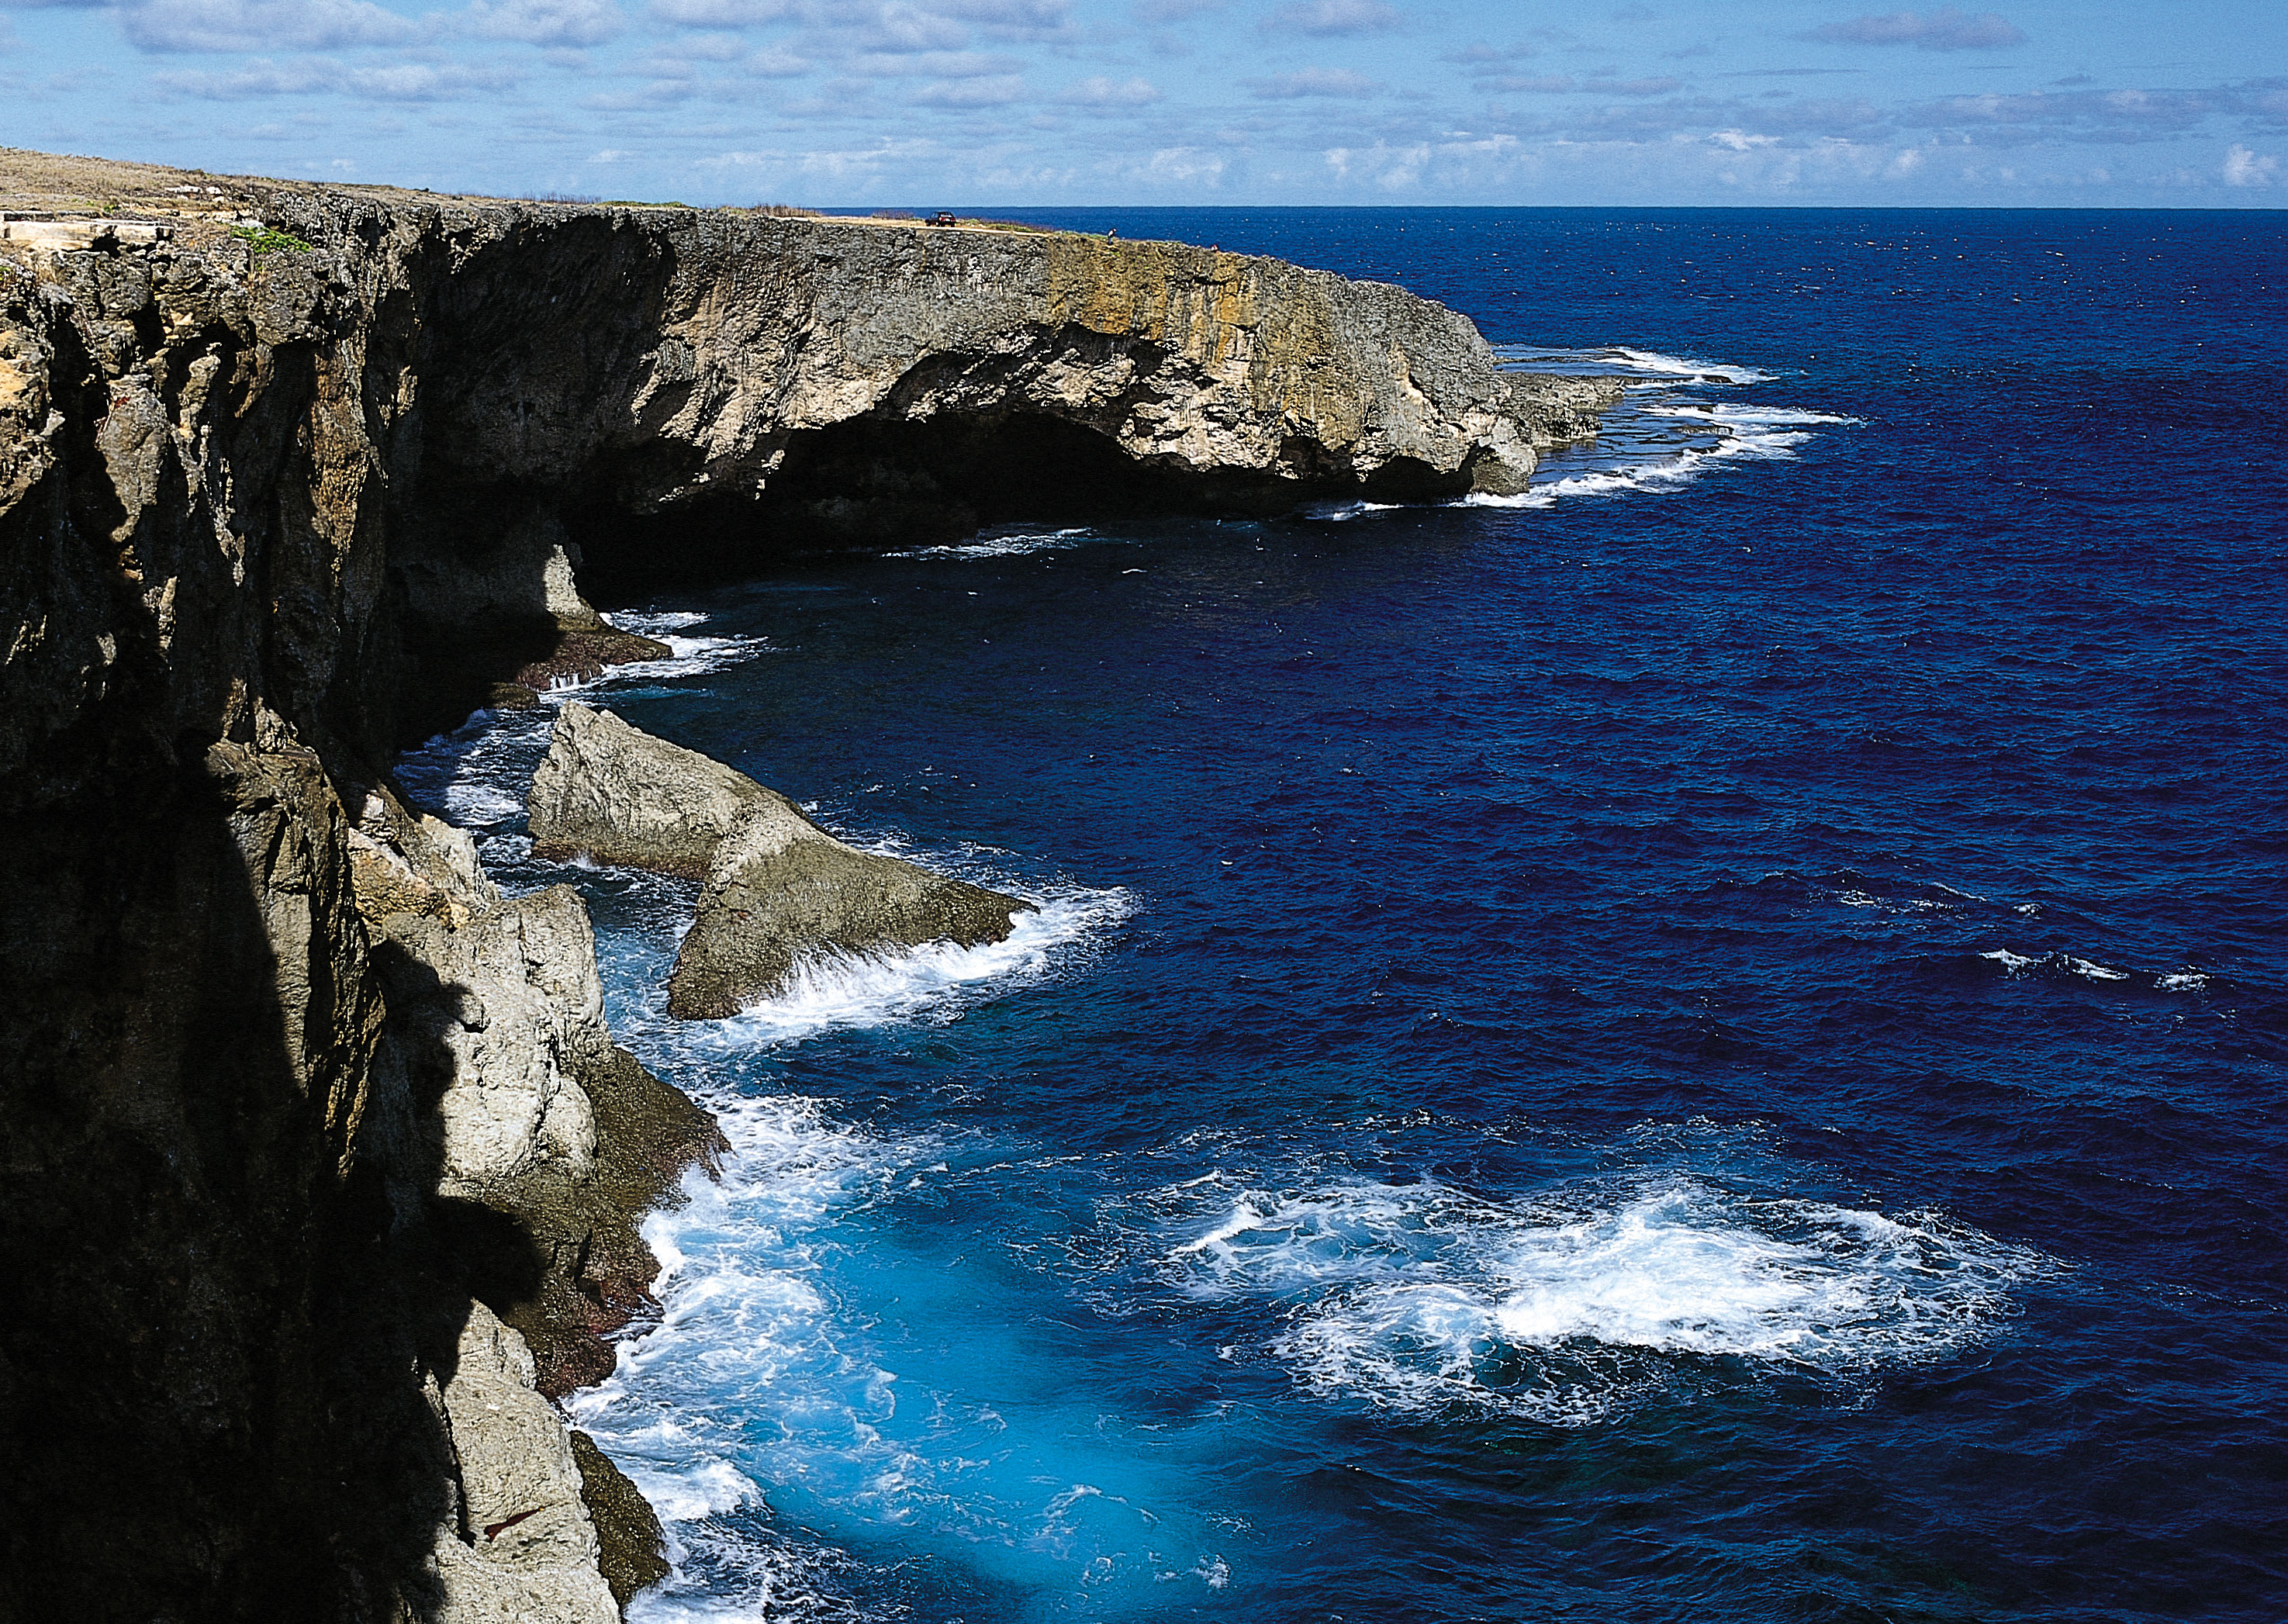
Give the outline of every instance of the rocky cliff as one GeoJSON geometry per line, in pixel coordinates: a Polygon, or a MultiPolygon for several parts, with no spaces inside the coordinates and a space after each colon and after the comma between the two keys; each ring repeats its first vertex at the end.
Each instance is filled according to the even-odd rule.
{"type": "Polygon", "coordinates": [[[610,1368],[607,1335],[645,1311],[653,1269],[633,1223],[718,1143],[705,1114],[647,1073],[603,1028],[586,913],[568,889],[507,899],[479,873],[465,837],[402,804],[387,776],[392,750],[470,707],[652,651],[594,615],[582,582],[683,566],[760,570],[788,551],[1029,514],[1174,505],[1259,509],[1328,493],[1414,495],[1516,487],[1542,445],[1590,430],[1606,384],[1506,378],[1466,320],[1400,291],[1196,248],[686,211],[562,209],[298,186],[0,154],[10,200],[76,206],[0,234],[0,1273],[16,1291],[0,1342],[0,1616],[163,1619],[596,1619],[657,1573],[656,1529],[607,1461],[568,1437],[547,1399],[610,1368]]]}

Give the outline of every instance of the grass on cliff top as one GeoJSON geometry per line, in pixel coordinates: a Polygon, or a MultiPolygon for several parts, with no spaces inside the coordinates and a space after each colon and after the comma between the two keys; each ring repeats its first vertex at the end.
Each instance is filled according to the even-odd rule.
{"type": "Polygon", "coordinates": [[[303,253],[312,251],[313,244],[290,234],[267,227],[235,226],[229,228],[232,235],[249,242],[256,257],[279,250],[303,253]]]}

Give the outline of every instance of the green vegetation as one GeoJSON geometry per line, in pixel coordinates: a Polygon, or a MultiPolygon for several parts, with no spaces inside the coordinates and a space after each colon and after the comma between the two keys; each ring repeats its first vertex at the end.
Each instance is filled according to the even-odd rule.
{"type": "Polygon", "coordinates": [[[234,226],[230,228],[231,234],[249,242],[255,257],[282,250],[301,253],[311,251],[314,245],[298,237],[266,226],[234,226]]]}

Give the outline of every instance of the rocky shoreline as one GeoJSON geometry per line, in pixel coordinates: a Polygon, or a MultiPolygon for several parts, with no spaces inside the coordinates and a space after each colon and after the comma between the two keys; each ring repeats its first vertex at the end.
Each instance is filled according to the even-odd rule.
{"type": "MultiPolygon", "coordinates": [[[[605,1028],[587,912],[568,886],[507,899],[483,875],[466,835],[406,804],[386,770],[396,749],[468,714],[668,651],[596,615],[583,583],[768,566],[805,549],[957,533],[993,517],[1186,507],[1263,512],[1330,495],[1399,498],[1521,488],[1542,448],[1590,432],[1616,384],[1506,376],[1466,320],[1398,289],[1181,245],[783,219],[735,211],[566,208],[243,179],[0,152],[0,184],[42,218],[0,243],[0,1166],[14,1200],[0,1258],[20,1298],[0,1343],[0,1431],[8,1481],[0,1617],[602,1620],[664,1572],[657,1519],[550,1401],[612,1369],[611,1336],[649,1314],[656,1267],[635,1226],[723,1148],[705,1110],[648,1073],[605,1028]]],[[[803,950],[1005,932],[1018,903],[852,852],[742,778],[721,830],[654,851],[648,865],[704,878],[713,920],[682,1014],[718,1014],[764,992],[803,950]]]]}

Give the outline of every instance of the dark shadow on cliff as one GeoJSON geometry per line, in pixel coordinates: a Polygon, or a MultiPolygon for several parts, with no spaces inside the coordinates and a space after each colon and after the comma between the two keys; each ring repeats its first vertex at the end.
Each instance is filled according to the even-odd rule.
{"type": "Polygon", "coordinates": [[[0,1168],[12,1207],[0,1233],[0,1270],[14,1290],[0,1347],[0,1454],[8,1462],[0,1561],[0,1613],[10,1618],[246,1620],[434,1618],[441,1600],[424,1578],[434,1527],[453,1514],[451,1444],[423,1388],[450,1378],[457,1296],[409,1266],[378,1168],[349,1154],[364,1110],[361,1058],[376,1014],[352,931],[339,930],[349,886],[296,827],[298,798],[324,791],[314,761],[224,746],[235,758],[113,779],[105,804],[17,810],[0,821],[0,972],[10,991],[0,1041],[0,1168]]]}
{"type": "Polygon", "coordinates": [[[1135,460],[1107,436],[1080,423],[1038,413],[998,412],[909,420],[867,416],[791,436],[783,465],[762,492],[713,495],[655,511],[639,511],[625,494],[657,486],[672,471],[647,466],[640,456],[600,472],[590,497],[566,503],[564,525],[585,559],[581,581],[603,599],[639,598],[669,585],[745,577],[775,563],[816,551],[943,543],[997,523],[1094,524],[1175,515],[1261,518],[1286,512],[1307,501],[1336,495],[1379,501],[1428,500],[1459,493],[1457,479],[1402,459],[1362,483],[1345,478],[1328,458],[1314,475],[1312,452],[1298,443],[1286,451],[1306,472],[1291,479],[1233,469],[1204,475],[1135,460]]]}

